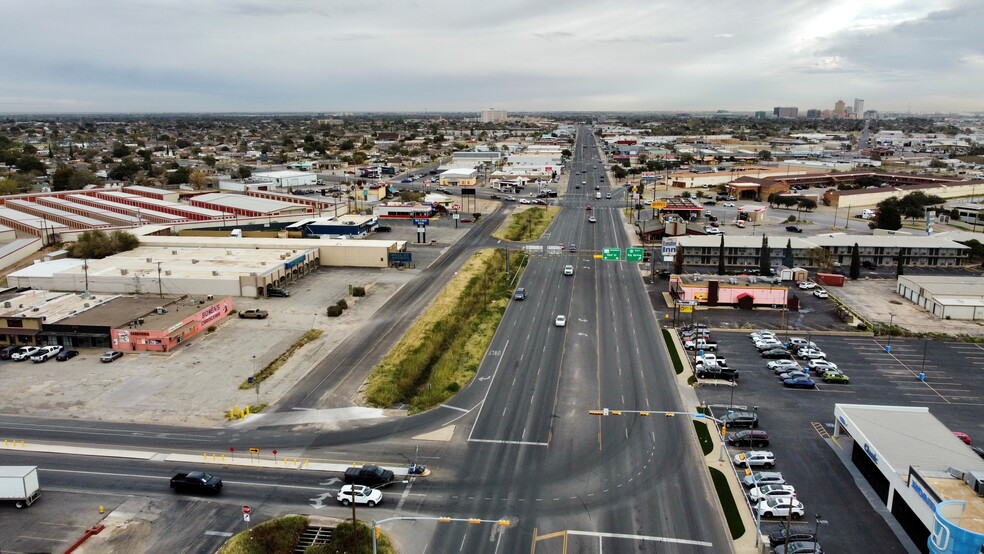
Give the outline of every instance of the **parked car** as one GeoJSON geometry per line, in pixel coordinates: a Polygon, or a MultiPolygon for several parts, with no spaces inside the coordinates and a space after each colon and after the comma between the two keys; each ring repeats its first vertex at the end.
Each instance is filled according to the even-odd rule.
{"type": "Polygon", "coordinates": [[[527,296],[527,290],[523,287],[518,287],[514,293],[513,299],[518,301],[525,300],[527,296]]]}
{"type": "Polygon", "coordinates": [[[797,351],[797,356],[802,359],[826,359],[826,354],[822,351],[817,349],[811,348],[804,348],[797,351]]]}
{"type": "Polygon", "coordinates": [[[114,351],[108,351],[100,356],[100,362],[105,363],[110,363],[123,356],[123,352],[112,350],[114,351]]]}
{"type": "Polygon", "coordinates": [[[775,463],[774,453],[767,451],[749,451],[744,453],[736,454],[733,459],[734,465],[738,467],[763,467],[767,469],[774,467],[775,463]]]}
{"type": "Polygon", "coordinates": [[[736,227],[741,228],[746,228],[746,222],[743,220],[736,220],[734,223],[736,227]]]}
{"type": "Polygon", "coordinates": [[[823,289],[818,289],[813,292],[814,296],[818,298],[829,298],[829,295],[827,291],[823,289]]]}
{"type": "Polygon", "coordinates": [[[865,260],[861,262],[862,267],[866,269],[872,270],[876,270],[876,266],[873,262],[865,260]]]}
{"type": "Polygon", "coordinates": [[[57,355],[55,359],[59,362],[66,361],[78,355],[80,351],[74,350],[64,350],[57,355]]]}
{"type": "Polygon", "coordinates": [[[749,334],[750,338],[754,341],[767,338],[776,339],[775,333],[771,331],[759,330],[761,331],[755,331],[749,334]]]}
{"type": "Polygon", "coordinates": [[[753,429],[758,427],[759,419],[757,413],[746,411],[731,411],[720,418],[722,424],[729,428],[742,427],[753,428],[753,429]]]}
{"type": "Polygon", "coordinates": [[[755,344],[756,349],[760,351],[770,350],[776,348],[783,348],[783,343],[776,339],[767,339],[765,340],[757,341],[755,344]]]}
{"type": "Polygon", "coordinates": [[[824,372],[833,370],[834,371],[838,371],[838,366],[834,363],[828,361],[824,359],[813,359],[808,362],[807,367],[812,370],[814,370],[819,376],[824,372]]]}
{"type": "Polygon", "coordinates": [[[812,541],[815,537],[814,530],[807,528],[795,528],[787,530],[786,526],[783,526],[769,533],[770,546],[774,547],[785,544],[788,538],[790,542],[805,541],[812,541]]]}
{"type": "Polygon", "coordinates": [[[742,484],[747,488],[771,484],[783,484],[787,483],[780,472],[767,472],[754,472],[745,476],[742,480],[742,484]]]}
{"type": "Polygon", "coordinates": [[[811,281],[801,281],[796,284],[802,290],[811,290],[816,288],[816,284],[811,281]]]}
{"type": "Polygon", "coordinates": [[[35,346],[22,346],[11,354],[11,359],[15,361],[23,361],[28,359],[35,354],[41,350],[41,347],[35,346]]]}
{"type": "Polygon", "coordinates": [[[810,376],[807,372],[800,370],[793,370],[786,372],[782,373],[778,376],[780,380],[792,379],[807,378],[810,376]]]}
{"type": "Polygon", "coordinates": [[[972,440],[971,442],[970,436],[965,433],[961,432],[952,432],[952,434],[963,442],[968,445],[971,445],[972,440]]]}
{"type": "Polygon", "coordinates": [[[731,202],[726,202],[721,205],[724,207],[735,207],[735,204],[731,202]]]}
{"type": "Polygon", "coordinates": [[[803,516],[805,512],[803,504],[797,500],[790,498],[772,498],[763,500],[755,506],[755,509],[761,517],[769,518],[776,517],[781,518],[791,516],[795,519],[803,516]]]}
{"type": "Polygon", "coordinates": [[[789,339],[785,345],[788,348],[793,348],[797,349],[806,348],[817,348],[816,344],[803,338],[799,337],[794,337],[789,339]]]}
{"type": "Polygon", "coordinates": [[[822,546],[818,543],[811,541],[795,541],[785,544],[776,546],[773,550],[774,554],[823,554],[824,552],[822,546]]]}
{"type": "Polygon", "coordinates": [[[720,235],[725,233],[721,230],[721,229],[710,226],[705,226],[704,229],[705,234],[710,235],[720,235]]]}
{"type": "Polygon", "coordinates": [[[287,290],[282,288],[271,287],[267,289],[267,297],[289,297],[291,293],[287,290]]]}
{"type": "Polygon", "coordinates": [[[747,447],[756,448],[769,446],[769,438],[767,432],[760,430],[743,430],[727,436],[726,441],[729,446],[742,447],[747,447]]]}
{"type": "Polygon", "coordinates": [[[849,377],[846,375],[838,371],[827,371],[822,374],[822,380],[826,383],[849,383],[849,377]]]}
{"type": "Polygon", "coordinates": [[[787,350],[783,348],[774,348],[760,352],[762,357],[768,359],[777,359],[784,358],[786,359],[791,358],[791,353],[787,350]]]}
{"type": "Polygon", "coordinates": [[[803,377],[799,378],[791,379],[786,379],[783,381],[783,385],[788,388],[815,388],[816,384],[813,380],[808,377],[803,377]]]}
{"type": "Polygon", "coordinates": [[[792,225],[788,225],[790,226],[786,226],[786,231],[791,232],[798,233],[802,233],[803,229],[799,227],[792,225]]]}
{"type": "Polygon", "coordinates": [[[335,498],[345,506],[349,506],[353,501],[357,504],[364,504],[369,507],[373,507],[382,501],[382,492],[365,485],[344,485],[335,498]]]}
{"type": "Polygon", "coordinates": [[[558,315],[555,319],[555,326],[558,327],[565,327],[567,319],[565,315],[558,315]]]}
{"type": "Polygon", "coordinates": [[[777,370],[781,369],[783,373],[784,371],[797,370],[802,369],[796,361],[791,359],[778,359],[780,360],[771,361],[767,363],[767,368],[771,370],[777,370]]]}
{"type": "Polygon", "coordinates": [[[248,309],[239,312],[239,318],[244,319],[262,319],[267,318],[269,314],[266,310],[258,309],[248,309]]]}
{"type": "Polygon", "coordinates": [[[392,227],[388,226],[377,225],[373,230],[374,232],[383,233],[392,232],[392,227]]]}
{"type": "Polygon", "coordinates": [[[63,346],[59,345],[55,345],[51,346],[46,346],[42,348],[37,352],[31,356],[31,360],[35,363],[42,363],[58,355],[63,350],[63,346]]]}
{"type": "Polygon", "coordinates": [[[762,485],[762,486],[754,488],[749,491],[749,498],[757,503],[768,498],[788,498],[796,496],[795,488],[789,485],[762,485]]]}
{"type": "Polygon", "coordinates": [[[20,346],[12,345],[0,349],[0,359],[7,360],[11,359],[11,355],[19,349],[21,348],[20,346]]]}

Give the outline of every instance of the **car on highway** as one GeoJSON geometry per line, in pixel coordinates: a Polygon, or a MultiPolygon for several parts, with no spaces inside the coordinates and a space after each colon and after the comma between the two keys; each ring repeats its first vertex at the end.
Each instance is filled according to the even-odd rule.
{"type": "Polygon", "coordinates": [[[766,359],[787,359],[792,357],[791,353],[787,350],[778,346],[777,348],[771,348],[767,350],[761,351],[761,356],[766,359]]]}
{"type": "Polygon", "coordinates": [[[101,355],[99,359],[101,363],[110,363],[122,357],[123,353],[119,351],[111,350],[113,351],[108,351],[101,355]]]}
{"type": "Polygon", "coordinates": [[[798,378],[794,378],[788,379],[783,380],[783,386],[789,388],[804,388],[811,389],[816,387],[816,383],[811,378],[807,377],[802,377],[798,378]]]}
{"type": "Polygon", "coordinates": [[[736,227],[741,228],[746,228],[746,224],[744,220],[736,220],[734,223],[736,227]]]}
{"type": "Polygon", "coordinates": [[[507,196],[504,198],[508,201],[516,202],[516,198],[513,196],[507,196]]]}
{"type": "Polygon", "coordinates": [[[567,319],[565,315],[558,315],[555,319],[555,326],[558,327],[565,327],[566,325],[567,319]]]}
{"type": "Polygon", "coordinates": [[[28,359],[40,351],[42,347],[34,346],[24,346],[11,354],[11,359],[15,361],[23,361],[28,359]]]}
{"type": "Polygon", "coordinates": [[[790,498],[774,498],[763,500],[756,505],[755,509],[761,517],[769,518],[776,517],[781,518],[790,516],[795,519],[803,516],[805,512],[803,504],[797,500],[790,498]]]}
{"type": "Polygon", "coordinates": [[[824,372],[832,370],[838,370],[838,366],[834,363],[828,361],[824,359],[815,359],[810,361],[807,365],[808,368],[815,371],[818,375],[824,372]]]}
{"type": "Polygon", "coordinates": [[[587,205],[586,207],[586,211],[592,211],[592,207],[591,205],[587,205]]]}
{"type": "Polygon", "coordinates": [[[525,300],[527,296],[527,290],[523,287],[518,287],[514,293],[513,299],[518,301],[525,300]]]}
{"type": "Polygon", "coordinates": [[[838,371],[827,371],[822,374],[822,380],[826,383],[849,383],[850,379],[847,375],[838,371]]]}
{"type": "Polygon", "coordinates": [[[788,226],[785,227],[786,231],[791,232],[798,233],[802,233],[803,229],[799,227],[792,225],[788,226]]]}
{"type": "Polygon", "coordinates": [[[825,359],[826,355],[823,351],[813,348],[805,348],[798,350],[796,354],[799,358],[812,360],[815,359],[825,359]]]}
{"type": "Polygon", "coordinates": [[[248,309],[239,312],[239,318],[244,319],[265,319],[269,314],[266,310],[258,309],[248,309]]]}
{"type": "Polygon", "coordinates": [[[414,178],[410,177],[408,177],[403,179],[399,182],[404,183],[412,183],[414,180],[414,178]]]}
{"type": "Polygon", "coordinates": [[[605,197],[606,199],[610,199],[612,198],[612,194],[611,193],[607,193],[605,197]]]}
{"type": "Polygon", "coordinates": [[[813,541],[815,537],[814,531],[809,528],[799,528],[787,529],[785,525],[768,533],[770,545],[772,547],[783,545],[787,542],[809,541],[813,541]]]}
{"type": "Polygon", "coordinates": [[[572,243],[571,243],[568,248],[569,252],[573,252],[571,253],[577,252],[577,249],[576,244],[572,243]]]}
{"type": "Polygon", "coordinates": [[[814,296],[818,298],[825,298],[823,299],[829,298],[829,295],[827,291],[823,289],[818,289],[813,292],[814,296]]]}
{"type": "Polygon", "coordinates": [[[766,431],[758,430],[744,430],[734,433],[727,436],[726,441],[729,446],[740,447],[746,447],[757,448],[769,446],[769,437],[766,431]]]}
{"type": "Polygon", "coordinates": [[[355,504],[364,504],[369,507],[373,507],[382,501],[382,492],[365,485],[343,485],[335,498],[345,506],[349,506],[354,501],[355,504]]]}
{"type": "Polygon", "coordinates": [[[590,223],[596,223],[597,220],[596,220],[595,216],[591,215],[593,216],[589,216],[588,221],[590,223]]]}
{"type": "Polygon", "coordinates": [[[565,265],[563,273],[566,276],[570,276],[574,275],[574,266],[572,265],[565,265]]]}
{"type": "Polygon", "coordinates": [[[795,487],[788,485],[764,485],[759,487],[753,488],[749,491],[749,498],[757,503],[768,498],[788,498],[796,496],[795,487]]]}
{"type": "Polygon", "coordinates": [[[768,469],[774,467],[775,463],[774,453],[767,451],[753,451],[755,450],[737,454],[733,457],[733,464],[738,467],[762,467],[768,469]]]}
{"type": "Polygon", "coordinates": [[[794,542],[789,542],[788,545],[784,544],[776,546],[773,551],[774,554],[824,554],[824,550],[820,544],[812,541],[796,541],[794,542]]]}
{"type": "Polygon", "coordinates": [[[721,205],[724,207],[735,207],[735,204],[731,202],[726,202],[721,205]]]}
{"type": "Polygon", "coordinates": [[[78,355],[79,355],[79,351],[75,350],[64,350],[55,357],[56,361],[59,362],[66,361],[78,355]]]}
{"type": "Polygon", "coordinates": [[[54,345],[52,346],[47,346],[43,347],[31,357],[32,362],[37,363],[42,363],[58,355],[63,350],[63,346],[59,345],[54,345]]]}
{"type": "Polygon", "coordinates": [[[767,362],[767,368],[771,370],[782,370],[782,372],[802,369],[797,361],[790,359],[780,359],[778,360],[767,362]]]}
{"type": "Polygon", "coordinates": [[[490,196],[490,199],[497,200],[501,199],[500,195],[492,194],[490,196]]]}
{"type": "Polygon", "coordinates": [[[521,198],[519,201],[520,204],[530,204],[532,203],[531,200],[530,200],[526,198],[521,198]]]}
{"type": "Polygon", "coordinates": [[[743,486],[749,489],[758,486],[774,484],[785,484],[786,482],[781,472],[772,472],[766,471],[764,472],[754,472],[745,476],[742,480],[743,486]]]}

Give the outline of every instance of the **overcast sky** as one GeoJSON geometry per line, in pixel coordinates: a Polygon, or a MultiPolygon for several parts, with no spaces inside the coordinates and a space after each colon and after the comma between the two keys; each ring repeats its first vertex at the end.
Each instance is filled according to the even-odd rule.
{"type": "Polygon", "coordinates": [[[0,112],[477,111],[488,106],[510,111],[597,110],[769,110],[778,105],[830,109],[838,99],[864,98],[866,109],[885,111],[984,111],[984,0],[972,0],[416,0],[8,0],[3,7],[4,30],[0,35],[0,112]]]}

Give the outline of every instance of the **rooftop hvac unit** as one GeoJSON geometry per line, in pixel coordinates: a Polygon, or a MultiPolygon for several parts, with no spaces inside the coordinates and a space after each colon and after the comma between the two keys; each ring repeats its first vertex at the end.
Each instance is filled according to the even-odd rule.
{"type": "Polygon", "coordinates": [[[89,308],[90,306],[90,304],[89,303],[85,303],[82,305],[86,308],[89,308]]]}
{"type": "Polygon", "coordinates": [[[39,308],[37,307],[33,307],[31,311],[34,312],[38,312],[39,310],[39,308]]]}
{"type": "Polygon", "coordinates": [[[172,255],[177,255],[177,250],[173,250],[171,251],[172,255]]]}
{"type": "Polygon", "coordinates": [[[199,261],[198,259],[192,259],[192,264],[196,264],[200,262],[199,261]]]}
{"type": "Polygon", "coordinates": [[[3,306],[6,308],[11,308],[12,306],[11,302],[7,301],[9,302],[4,302],[3,306]]]}
{"type": "Polygon", "coordinates": [[[153,263],[153,259],[151,258],[146,258],[146,263],[153,263]]]}
{"type": "Polygon", "coordinates": [[[965,481],[979,496],[984,497],[984,471],[972,471],[965,473],[965,481]]]}
{"type": "Polygon", "coordinates": [[[214,276],[218,276],[219,274],[219,272],[214,270],[212,272],[213,277],[214,276]]]}
{"type": "Polygon", "coordinates": [[[165,275],[168,276],[172,275],[172,271],[170,270],[165,270],[165,275]]]}
{"type": "Polygon", "coordinates": [[[130,272],[126,269],[121,269],[121,275],[126,275],[130,272]]]}

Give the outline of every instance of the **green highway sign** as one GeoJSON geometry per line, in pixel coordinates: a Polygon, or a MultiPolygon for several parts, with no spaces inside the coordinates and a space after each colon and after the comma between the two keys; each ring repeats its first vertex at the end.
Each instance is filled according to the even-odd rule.
{"type": "Polygon", "coordinates": [[[604,248],[602,251],[602,256],[603,260],[610,261],[621,261],[621,249],[613,248],[604,248]]]}
{"type": "Polygon", "coordinates": [[[644,249],[636,247],[631,247],[626,249],[626,261],[631,262],[639,262],[643,261],[644,255],[644,249]]]}

